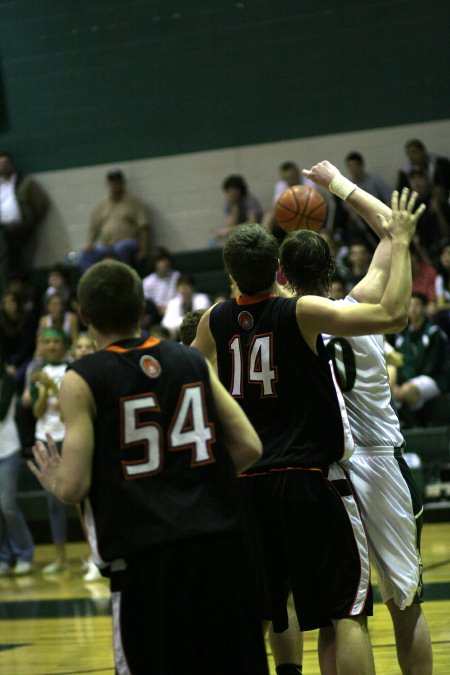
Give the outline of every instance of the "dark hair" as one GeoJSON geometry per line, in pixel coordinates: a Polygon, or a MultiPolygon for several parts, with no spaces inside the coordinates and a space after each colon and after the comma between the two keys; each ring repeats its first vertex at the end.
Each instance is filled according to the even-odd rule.
{"type": "Polygon", "coordinates": [[[15,160],[14,156],[11,152],[7,151],[0,151],[0,157],[5,157],[9,159],[11,163],[15,166],[15,160]]]}
{"type": "Polygon", "coordinates": [[[235,174],[229,176],[223,181],[222,188],[225,192],[230,188],[237,188],[240,192],[243,198],[248,194],[248,188],[246,183],[243,177],[239,175],[233,175],[235,174]]]}
{"type": "Polygon", "coordinates": [[[66,282],[67,283],[69,283],[70,279],[70,272],[67,266],[64,265],[60,263],[55,263],[50,269],[49,271],[49,275],[53,273],[56,273],[61,275],[66,282]]]}
{"type": "Polygon", "coordinates": [[[176,285],[177,289],[181,284],[189,285],[193,288],[195,288],[195,281],[193,276],[189,274],[185,273],[180,275],[176,281],[176,285]]]}
{"type": "Polygon", "coordinates": [[[299,172],[299,168],[297,164],[292,161],[285,161],[280,165],[279,170],[282,171],[295,170],[295,171],[299,172]]]}
{"type": "Polygon", "coordinates": [[[159,261],[165,259],[169,260],[172,264],[172,257],[168,249],[164,247],[158,247],[155,251],[154,253],[153,260],[154,263],[159,261]]]}
{"type": "Polygon", "coordinates": [[[424,293],[417,291],[413,291],[411,294],[411,299],[414,298],[418,299],[422,304],[424,306],[428,305],[428,300],[426,295],[424,293]]]}
{"type": "Polygon", "coordinates": [[[426,148],[424,144],[421,140],[414,138],[409,140],[405,143],[405,148],[414,147],[425,152],[426,148]]]}
{"type": "Polygon", "coordinates": [[[111,182],[118,181],[124,181],[125,178],[123,172],[120,170],[109,170],[106,175],[106,179],[111,182]]]}
{"type": "Polygon", "coordinates": [[[298,294],[315,294],[324,295],[328,292],[335,269],[335,263],[327,242],[315,232],[307,230],[299,230],[291,233],[283,242],[280,249],[281,266],[291,288],[298,294]]]}
{"type": "Polygon", "coordinates": [[[186,313],[179,328],[179,336],[182,343],[187,346],[190,346],[196,336],[197,328],[201,318],[206,310],[202,309],[203,310],[193,310],[186,313]]]}
{"type": "Polygon", "coordinates": [[[345,162],[354,161],[358,162],[362,167],[364,164],[364,160],[363,156],[359,152],[353,151],[349,153],[348,153],[346,157],[345,158],[345,162]]]}
{"type": "Polygon", "coordinates": [[[144,304],[142,281],[136,272],[126,264],[112,260],[104,260],[95,264],[84,273],[78,284],[77,295],[82,315],[97,329],[105,333],[110,332],[122,333],[135,328],[139,324],[144,304]]]}
{"type": "Polygon", "coordinates": [[[276,239],[261,226],[257,224],[245,224],[236,228],[229,237],[225,244],[223,251],[224,264],[228,272],[237,284],[241,293],[252,295],[270,288],[274,283],[278,265],[278,245],[276,239]]]}

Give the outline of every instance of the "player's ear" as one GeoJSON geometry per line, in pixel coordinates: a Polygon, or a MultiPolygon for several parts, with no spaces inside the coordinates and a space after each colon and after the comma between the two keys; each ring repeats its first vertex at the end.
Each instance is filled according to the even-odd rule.
{"type": "Polygon", "coordinates": [[[90,321],[89,319],[83,311],[79,308],[77,310],[79,317],[81,321],[84,326],[89,327],[90,323],[90,321]]]}

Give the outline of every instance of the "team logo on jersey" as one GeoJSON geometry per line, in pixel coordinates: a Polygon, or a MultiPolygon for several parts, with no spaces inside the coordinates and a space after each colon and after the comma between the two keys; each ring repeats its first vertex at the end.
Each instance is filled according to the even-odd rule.
{"type": "Polygon", "coordinates": [[[247,311],[242,311],[238,316],[238,320],[239,326],[245,330],[251,330],[254,324],[254,320],[252,315],[247,311]]]}
{"type": "Polygon", "coordinates": [[[140,360],[140,366],[143,371],[149,378],[154,379],[158,377],[161,373],[161,365],[157,359],[149,355],[143,355],[140,360]]]}

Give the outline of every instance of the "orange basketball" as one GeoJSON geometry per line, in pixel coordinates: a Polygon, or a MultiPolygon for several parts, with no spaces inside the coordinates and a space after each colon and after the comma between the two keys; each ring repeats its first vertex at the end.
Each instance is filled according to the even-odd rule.
{"type": "Polygon", "coordinates": [[[279,225],[284,231],[288,233],[295,230],[306,229],[317,231],[322,227],[326,219],[327,213],[327,206],[325,201],[321,194],[316,190],[308,186],[300,185],[295,185],[285,190],[278,199],[275,206],[275,217],[279,225]]]}

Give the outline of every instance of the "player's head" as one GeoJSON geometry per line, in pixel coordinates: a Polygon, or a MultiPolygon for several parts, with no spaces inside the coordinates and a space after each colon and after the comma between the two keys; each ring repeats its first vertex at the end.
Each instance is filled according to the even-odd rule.
{"type": "Polygon", "coordinates": [[[206,310],[194,310],[187,312],[183,318],[182,322],[180,326],[179,331],[180,340],[185,346],[190,346],[196,336],[197,328],[201,318],[206,310]]]}
{"type": "Polygon", "coordinates": [[[142,281],[136,272],[126,264],[112,260],[104,260],[92,266],[84,273],[79,282],[77,292],[78,301],[82,320],[104,334],[123,334],[134,331],[138,327],[143,310],[144,304],[142,281]]]}
{"type": "Polygon", "coordinates": [[[237,285],[241,293],[248,295],[253,295],[270,288],[273,286],[278,268],[278,245],[276,239],[258,224],[240,225],[229,237],[225,244],[223,251],[224,264],[228,272],[237,285]]]}
{"type": "Polygon", "coordinates": [[[327,242],[315,232],[308,230],[299,230],[291,233],[283,242],[280,249],[280,260],[283,271],[293,291],[301,295],[310,294],[325,296],[328,292],[335,269],[335,263],[327,242]]]}

